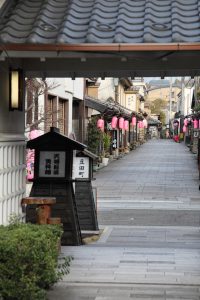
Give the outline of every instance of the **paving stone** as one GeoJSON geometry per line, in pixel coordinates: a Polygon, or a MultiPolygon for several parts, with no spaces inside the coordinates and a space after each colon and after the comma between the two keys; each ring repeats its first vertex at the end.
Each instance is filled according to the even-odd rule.
{"type": "Polygon", "coordinates": [[[96,180],[94,184],[98,191],[98,218],[100,226],[103,232],[99,240],[91,244],[77,247],[62,247],[62,255],[72,255],[74,259],[71,265],[71,273],[65,276],[63,281],[55,286],[48,294],[48,299],[71,300],[109,300],[152,299],[173,300],[177,299],[194,300],[200,299],[200,199],[198,171],[196,158],[183,143],[177,144],[170,140],[151,140],[117,161],[114,161],[105,168],[95,173],[96,180]]]}

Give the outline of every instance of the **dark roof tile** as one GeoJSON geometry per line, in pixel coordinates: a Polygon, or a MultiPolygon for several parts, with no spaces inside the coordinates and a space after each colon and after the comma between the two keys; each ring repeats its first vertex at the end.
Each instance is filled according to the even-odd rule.
{"type": "Polygon", "coordinates": [[[39,43],[43,44],[54,43],[157,43],[190,42],[200,42],[200,0],[126,0],[122,1],[118,0],[35,0],[7,0],[6,4],[0,12],[0,42],[5,43],[39,43]]]}

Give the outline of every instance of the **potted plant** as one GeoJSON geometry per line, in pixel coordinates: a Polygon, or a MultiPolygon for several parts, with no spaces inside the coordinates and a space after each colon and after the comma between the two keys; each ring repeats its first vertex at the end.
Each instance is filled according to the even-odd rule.
{"type": "Polygon", "coordinates": [[[102,163],[105,165],[109,164],[108,163],[109,157],[108,158],[109,152],[109,151],[111,143],[111,136],[107,133],[103,133],[102,139],[103,143],[102,159],[102,163]]]}

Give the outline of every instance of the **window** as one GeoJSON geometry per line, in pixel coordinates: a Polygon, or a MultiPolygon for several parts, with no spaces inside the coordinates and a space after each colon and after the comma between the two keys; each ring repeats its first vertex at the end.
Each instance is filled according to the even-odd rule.
{"type": "Polygon", "coordinates": [[[50,127],[56,127],[60,129],[60,133],[66,135],[68,134],[68,101],[65,99],[60,98],[56,96],[48,95],[47,97],[45,113],[45,130],[47,133],[50,129],[50,127]]]}
{"type": "Polygon", "coordinates": [[[68,124],[68,101],[64,99],[60,98],[59,97],[58,104],[58,126],[60,130],[60,133],[66,135],[68,134],[67,126],[68,124]]]}
{"type": "Polygon", "coordinates": [[[57,97],[48,94],[45,108],[45,130],[47,133],[50,129],[50,127],[57,127],[57,97]]]}

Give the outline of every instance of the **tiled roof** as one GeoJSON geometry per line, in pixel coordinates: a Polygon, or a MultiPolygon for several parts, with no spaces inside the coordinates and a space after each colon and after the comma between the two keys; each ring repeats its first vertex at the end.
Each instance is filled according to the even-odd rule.
{"type": "Polygon", "coordinates": [[[85,106],[89,107],[96,110],[101,113],[104,113],[105,112],[107,108],[106,104],[105,104],[101,102],[97,99],[91,98],[93,97],[86,96],[85,99],[85,106]]]}
{"type": "MultiPolygon", "coordinates": [[[[164,89],[168,89],[170,88],[170,84],[166,84],[168,85],[159,85],[150,87],[147,91],[148,92],[158,90],[164,89]]],[[[182,90],[181,89],[181,84],[177,84],[176,83],[172,84],[172,87],[178,89],[182,90]]]]}
{"type": "Polygon", "coordinates": [[[157,125],[161,123],[159,120],[154,119],[150,117],[148,117],[147,121],[148,119],[148,125],[157,125]]]}
{"type": "Polygon", "coordinates": [[[200,42],[200,0],[98,0],[11,0],[7,0],[6,4],[0,13],[0,43],[7,43],[53,44],[102,43],[159,43],[200,42]]]}
{"type": "Polygon", "coordinates": [[[130,118],[133,112],[134,113],[137,115],[137,113],[132,111],[129,109],[121,105],[117,102],[107,99],[107,100],[103,102],[100,100],[87,96],[85,98],[85,106],[96,110],[102,114],[110,117],[114,115],[119,116],[121,115],[126,118],[130,118]]]}

